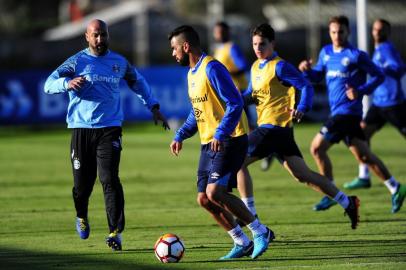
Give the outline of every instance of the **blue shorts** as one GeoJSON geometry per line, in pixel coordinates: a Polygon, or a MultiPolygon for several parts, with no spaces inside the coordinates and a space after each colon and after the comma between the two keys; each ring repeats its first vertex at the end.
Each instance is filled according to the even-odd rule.
{"type": "Polygon", "coordinates": [[[197,186],[198,192],[206,192],[207,185],[214,183],[227,187],[227,190],[230,191],[237,186],[237,173],[240,169],[245,159],[247,152],[248,142],[247,135],[236,137],[232,137],[228,138],[223,141],[223,150],[219,152],[213,152],[210,148],[211,144],[206,144],[201,146],[201,151],[197,176],[197,186]]]}
{"type": "Polygon", "coordinates": [[[277,127],[273,128],[258,127],[253,131],[249,135],[249,141],[248,156],[253,157],[264,158],[272,154],[276,155],[280,162],[284,162],[284,156],[297,156],[302,158],[302,155],[294,139],[293,128],[281,128],[277,127]]]}
{"type": "Polygon", "coordinates": [[[339,143],[342,139],[348,147],[352,139],[357,138],[361,140],[366,140],[364,133],[360,126],[361,118],[360,116],[352,115],[336,115],[327,120],[327,121],[324,125],[320,131],[320,134],[323,135],[324,139],[332,143],[339,143]]]}

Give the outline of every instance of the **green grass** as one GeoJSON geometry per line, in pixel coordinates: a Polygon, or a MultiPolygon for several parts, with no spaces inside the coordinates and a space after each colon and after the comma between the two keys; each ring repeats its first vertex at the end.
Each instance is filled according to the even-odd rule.
{"type": "MultiPolygon", "coordinates": [[[[0,132],[0,269],[7,269],[198,269],[406,269],[406,208],[394,215],[390,213],[390,196],[383,184],[374,176],[372,189],[354,192],[361,198],[361,225],[356,231],[350,229],[348,218],[343,216],[343,211],[338,205],[326,212],[318,213],[310,209],[322,196],[303,185],[297,183],[276,162],[267,173],[259,171],[259,164],[252,165],[257,209],[262,221],[270,226],[276,234],[276,239],[268,251],[256,261],[250,259],[222,262],[216,260],[228,251],[232,244],[230,239],[196,203],[195,178],[199,150],[197,137],[186,142],[179,158],[170,156],[168,146],[172,137],[172,132],[157,132],[158,128],[144,125],[124,128],[124,147],[120,171],[125,193],[126,205],[126,229],[124,233],[124,250],[115,254],[104,245],[104,238],[108,233],[100,182],[96,183],[90,202],[89,216],[91,224],[91,237],[85,241],[79,239],[74,228],[75,213],[71,196],[72,180],[69,158],[70,133],[65,130],[38,130],[34,132],[22,129],[3,128],[0,132]],[[186,251],[184,259],[178,264],[165,265],[158,262],[154,256],[152,248],[158,236],[169,232],[177,234],[184,240],[186,251]]],[[[399,181],[406,183],[406,151],[404,139],[392,128],[386,128],[373,139],[373,149],[384,161],[399,181]]],[[[347,149],[341,143],[330,150],[336,181],[339,187],[357,174],[357,164],[347,149]]],[[[309,166],[315,170],[315,165],[308,152],[310,142],[320,125],[301,125],[296,128],[295,136],[309,166]]]]}

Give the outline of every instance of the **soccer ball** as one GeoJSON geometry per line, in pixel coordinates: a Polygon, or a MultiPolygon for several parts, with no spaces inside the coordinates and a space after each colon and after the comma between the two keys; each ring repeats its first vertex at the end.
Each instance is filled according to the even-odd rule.
{"type": "Polygon", "coordinates": [[[155,254],[155,255],[160,262],[165,263],[170,263],[179,262],[183,256],[185,248],[183,243],[178,236],[177,236],[173,234],[166,234],[162,236],[156,241],[154,248],[155,254]]]}

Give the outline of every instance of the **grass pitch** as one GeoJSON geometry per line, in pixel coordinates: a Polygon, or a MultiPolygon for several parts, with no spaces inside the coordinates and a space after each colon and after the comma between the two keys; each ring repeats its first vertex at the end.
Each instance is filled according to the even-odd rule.
{"type": "MultiPolygon", "coordinates": [[[[232,244],[230,239],[196,203],[195,175],[198,160],[199,144],[197,136],[185,142],[183,151],[178,159],[170,155],[168,146],[173,136],[173,132],[164,132],[156,127],[142,125],[124,128],[123,147],[120,175],[124,188],[126,203],[126,229],[123,235],[123,251],[114,253],[103,243],[108,231],[100,182],[96,183],[90,202],[89,213],[91,232],[89,240],[79,240],[74,227],[75,214],[71,195],[72,181],[69,153],[70,132],[66,130],[30,131],[6,128],[0,129],[0,269],[81,269],[232,269],[406,269],[406,204],[398,214],[390,214],[390,195],[382,183],[374,176],[371,189],[347,193],[359,195],[361,202],[361,224],[356,231],[351,230],[348,218],[343,216],[343,210],[338,205],[325,212],[313,212],[312,207],[322,196],[295,181],[275,162],[268,172],[260,172],[258,163],[251,166],[254,182],[257,210],[262,222],[270,226],[276,235],[276,240],[265,254],[255,261],[248,258],[232,261],[217,261],[219,257],[228,252],[232,244]],[[185,258],[178,264],[165,265],[157,262],[152,249],[156,239],[161,235],[168,232],[180,235],[186,246],[185,258]]],[[[393,128],[387,127],[373,138],[373,150],[379,155],[399,181],[406,184],[406,145],[404,140],[393,128]]],[[[347,149],[341,144],[332,148],[330,153],[338,186],[357,175],[357,164],[347,149]]],[[[320,125],[298,125],[296,129],[295,136],[309,166],[316,169],[308,150],[311,139],[319,129],[320,125]]]]}

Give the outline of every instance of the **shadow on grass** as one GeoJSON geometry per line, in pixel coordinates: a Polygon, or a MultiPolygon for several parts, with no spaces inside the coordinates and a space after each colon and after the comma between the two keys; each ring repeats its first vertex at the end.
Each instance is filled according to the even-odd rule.
{"type": "MultiPolygon", "coordinates": [[[[144,263],[123,261],[122,255],[123,257],[128,252],[117,252],[116,254],[108,255],[108,257],[117,255],[115,259],[107,258],[94,258],[97,257],[101,257],[100,254],[87,254],[81,255],[77,254],[60,254],[48,252],[40,252],[0,247],[0,268],[7,270],[49,270],[53,269],[86,270],[94,269],[101,270],[107,269],[126,270],[153,270],[164,269],[170,266],[156,262],[156,265],[148,265],[144,263]]],[[[175,268],[178,269],[185,269],[178,263],[175,268]]],[[[134,252],[134,250],[129,252],[134,252]]]]}

